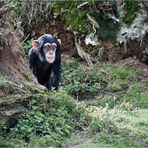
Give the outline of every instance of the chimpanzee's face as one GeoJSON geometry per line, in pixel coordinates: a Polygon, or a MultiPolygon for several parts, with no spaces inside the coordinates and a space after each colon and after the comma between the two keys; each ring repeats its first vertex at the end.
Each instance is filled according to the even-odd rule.
{"type": "Polygon", "coordinates": [[[57,44],[55,43],[46,43],[45,45],[44,43],[43,51],[45,55],[46,60],[47,62],[52,63],[55,61],[56,54],[57,44]]]}

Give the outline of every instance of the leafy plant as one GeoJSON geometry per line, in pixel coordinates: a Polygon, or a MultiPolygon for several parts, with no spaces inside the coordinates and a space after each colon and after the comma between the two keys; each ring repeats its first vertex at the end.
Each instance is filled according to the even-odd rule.
{"type": "Polygon", "coordinates": [[[87,22],[86,11],[77,10],[73,9],[74,10],[69,11],[67,15],[66,13],[63,19],[64,20],[65,20],[67,25],[70,25],[73,29],[73,30],[77,31],[81,33],[85,33],[88,32],[89,27],[89,23],[87,22]]]}
{"type": "Polygon", "coordinates": [[[33,39],[29,39],[31,40],[27,40],[23,45],[23,48],[25,52],[26,56],[27,55],[32,46],[32,43],[33,39]]]}
{"type": "Polygon", "coordinates": [[[87,116],[84,109],[76,104],[76,102],[73,98],[69,96],[64,92],[53,92],[50,99],[47,99],[43,100],[39,105],[36,101],[38,100],[34,100],[29,106],[30,106],[30,111],[26,114],[24,118],[22,118],[16,126],[15,128],[11,129],[11,131],[16,138],[21,139],[25,139],[26,143],[30,141],[32,137],[34,134],[34,138],[31,144],[32,146],[35,140],[37,139],[35,137],[38,137],[43,136],[38,140],[39,144],[46,146],[56,146],[60,145],[64,138],[69,136],[75,131],[77,127],[80,127],[87,123],[87,116]],[[83,117],[83,120],[81,120],[81,117],[83,117]]]}
{"type": "Polygon", "coordinates": [[[128,88],[129,87],[129,83],[131,83],[136,80],[137,81],[139,77],[139,75],[138,71],[135,70],[135,68],[127,66],[121,66],[103,65],[103,64],[99,67],[96,65],[95,65],[91,67],[86,67],[86,66],[81,64],[81,65],[76,62],[72,62],[70,63],[65,65],[63,62],[63,76],[64,82],[63,80],[64,89],[70,94],[74,96],[79,99],[95,98],[93,97],[95,97],[103,91],[107,90],[109,92],[126,91],[128,88]]]}
{"type": "Polygon", "coordinates": [[[136,0],[136,1],[129,0],[131,1],[125,1],[125,3],[124,7],[123,7],[125,12],[125,16],[123,18],[123,22],[128,23],[126,24],[131,24],[134,19],[136,16],[137,11],[139,11],[140,10],[138,4],[140,3],[136,0]]]}
{"type": "MultiPolygon", "coordinates": [[[[65,71],[63,68],[63,76],[67,76],[65,77],[64,78],[64,83],[63,81],[64,88],[66,91],[72,95],[76,96],[78,98],[85,99],[91,96],[93,97],[94,96],[102,89],[107,85],[106,75],[100,71],[101,70],[96,67],[87,67],[80,65],[78,66],[73,68],[67,69],[66,67],[65,71]]],[[[75,65],[74,63],[73,65],[75,65]]]]}

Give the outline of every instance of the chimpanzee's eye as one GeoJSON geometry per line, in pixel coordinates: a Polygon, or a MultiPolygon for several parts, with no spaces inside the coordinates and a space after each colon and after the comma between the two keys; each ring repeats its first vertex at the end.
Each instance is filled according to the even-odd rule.
{"type": "Polygon", "coordinates": [[[57,47],[57,44],[56,43],[52,43],[52,49],[55,51],[57,47]]]}
{"type": "Polygon", "coordinates": [[[46,43],[44,46],[44,52],[47,53],[52,46],[50,43],[46,43]]]}
{"type": "Polygon", "coordinates": [[[51,46],[51,43],[46,43],[44,46],[44,47],[51,48],[52,44],[51,46]]]}
{"type": "Polygon", "coordinates": [[[44,47],[44,51],[47,52],[50,50],[46,47],[44,47]]]}

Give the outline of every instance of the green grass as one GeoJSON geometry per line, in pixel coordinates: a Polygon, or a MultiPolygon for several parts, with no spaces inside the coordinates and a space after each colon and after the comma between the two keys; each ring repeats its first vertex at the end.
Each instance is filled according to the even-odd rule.
{"type": "Polygon", "coordinates": [[[64,62],[62,67],[63,73],[63,84],[64,88],[69,94],[74,96],[75,98],[82,99],[88,99],[94,98],[101,94],[102,91],[106,91],[111,93],[118,92],[126,91],[133,82],[138,81],[140,75],[138,71],[133,67],[127,66],[113,66],[109,64],[103,65],[103,64],[99,66],[95,65],[91,67],[88,67],[84,65],[74,61],[73,62],[66,64],[64,62]]]}
{"type": "MultiPolygon", "coordinates": [[[[118,108],[118,109],[111,110],[105,109],[103,112],[101,108],[95,109],[90,113],[95,115],[96,116],[93,115],[93,123],[92,121],[90,128],[89,126],[89,134],[83,134],[83,136],[79,136],[79,134],[73,135],[71,139],[69,139],[68,143],[66,140],[65,144],[72,145],[69,147],[74,148],[83,148],[88,147],[86,148],[95,147],[115,147],[119,148],[124,147],[122,148],[129,147],[147,147],[148,145],[147,141],[148,133],[147,125],[148,121],[148,113],[147,115],[148,110],[143,109],[139,110],[129,111],[125,112],[118,108]],[[72,140],[74,139],[80,139],[78,140],[72,140]]],[[[85,131],[85,133],[88,133],[88,132],[85,131]]]]}
{"type": "MultiPolygon", "coordinates": [[[[77,64],[73,67],[69,66],[69,70],[66,70],[67,74],[66,75],[70,77],[73,73],[73,72],[78,74],[73,76],[77,80],[81,80],[80,84],[86,85],[86,81],[83,81],[83,78],[86,78],[86,74],[89,81],[89,74],[92,86],[93,85],[103,79],[104,86],[103,84],[100,90],[98,88],[98,94],[94,95],[93,100],[89,101],[82,101],[86,104],[86,108],[90,113],[91,121],[89,128],[87,128],[84,135],[80,137],[81,133],[78,133],[74,135],[69,139],[65,141],[64,145],[70,145],[71,148],[82,147],[80,148],[91,147],[147,147],[148,145],[147,141],[148,133],[148,116],[147,112],[148,102],[148,88],[141,83],[139,83],[140,74],[137,69],[131,66],[116,66],[105,64],[88,68],[81,64],[81,65],[77,64]],[[79,73],[83,74],[82,78],[79,77],[79,73]],[[78,68],[81,67],[81,70],[78,68]],[[86,70],[82,70],[86,68],[86,70]]],[[[88,91],[84,90],[85,94],[88,91]]],[[[67,82],[67,87],[69,86],[67,82]]]]}

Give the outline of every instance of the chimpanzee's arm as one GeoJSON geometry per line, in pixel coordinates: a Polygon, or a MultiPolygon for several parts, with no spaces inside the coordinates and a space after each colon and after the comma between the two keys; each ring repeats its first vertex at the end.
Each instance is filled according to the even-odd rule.
{"type": "Polygon", "coordinates": [[[59,84],[61,77],[61,59],[60,59],[54,63],[53,68],[54,76],[55,76],[54,80],[54,84],[55,90],[58,90],[59,88],[59,84]]]}

